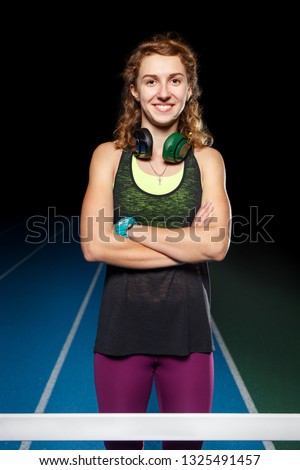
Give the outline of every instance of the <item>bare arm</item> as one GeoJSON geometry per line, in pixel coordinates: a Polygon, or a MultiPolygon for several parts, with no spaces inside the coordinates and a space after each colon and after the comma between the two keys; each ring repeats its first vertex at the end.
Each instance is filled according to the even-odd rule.
{"type": "Polygon", "coordinates": [[[127,231],[130,239],[137,241],[144,246],[152,248],[182,263],[190,263],[199,262],[207,260],[214,260],[218,261],[224,259],[229,247],[231,211],[229,200],[227,195],[226,186],[225,169],[223,159],[220,153],[214,149],[210,148],[204,148],[195,154],[201,169],[203,193],[202,199],[203,203],[202,207],[197,214],[191,227],[176,229],[166,229],[162,228],[134,226],[127,231]],[[203,223],[208,214],[209,218],[203,223]],[[208,202],[212,201],[212,207],[208,202]],[[196,221],[202,217],[202,221],[196,221]],[[211,207],[213,211],[209,213],[211,207]]]}
{"type": "Polygon", "coordinates": [[[115,175],[119,162],[121,151],[114,149],[112,141],[98,146],[94,152],[91,161],[89,173],[89,180],[86,192],[83,201],[80,220],[80,232],[81,248],[84,256],[87,261],[99,261],[119,266],[140,269],[174,266],[180,263],[167,255],[158,251],[153,247],[148,247],[124,237],[119,236],[114,232],[113,219],[113,189],[112,187],[115,175]]]}

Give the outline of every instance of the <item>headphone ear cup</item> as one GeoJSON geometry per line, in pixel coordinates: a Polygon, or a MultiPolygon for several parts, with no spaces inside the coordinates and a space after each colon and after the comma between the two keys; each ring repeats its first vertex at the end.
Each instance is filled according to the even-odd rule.
{"type": "Polygon", "coordinates": [[[135,157],[142,159],[150,159],[152,155],[153,140],[150,131],[146,128],[142,128],[137,130],[134,132],[134,137],[136,141],[136,143],[134,151],[132,152],[135,157]]]}
{"type": "Polygon", "coordinates": [[[191,146],[189,140],[181,134],[176,132],[170,135],[166,140],[163,147],[163,156],[164,160],[170,163],[177,163],[183,160],[186,156],[191,146]]]}

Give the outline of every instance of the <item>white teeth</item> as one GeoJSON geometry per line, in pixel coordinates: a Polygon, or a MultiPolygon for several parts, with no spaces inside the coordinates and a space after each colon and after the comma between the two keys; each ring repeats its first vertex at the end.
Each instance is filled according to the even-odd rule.
{"type": "Polygon", "coordinates": [[[171,106],[169,105],[156,105],[156,107],[162,110],[171,109],[171,106]]]}

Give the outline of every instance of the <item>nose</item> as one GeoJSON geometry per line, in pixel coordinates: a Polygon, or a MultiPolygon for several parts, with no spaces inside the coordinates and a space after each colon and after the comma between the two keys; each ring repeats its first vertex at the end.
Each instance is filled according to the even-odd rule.
{"type": "Polygon", "coordinates": [[[157,98],[163,101],[165,101],[169,99],[171,95],[171,94],[168,88],[168,85],[166,84],[161,83],[159,90],[157,94],[157,98]]]}

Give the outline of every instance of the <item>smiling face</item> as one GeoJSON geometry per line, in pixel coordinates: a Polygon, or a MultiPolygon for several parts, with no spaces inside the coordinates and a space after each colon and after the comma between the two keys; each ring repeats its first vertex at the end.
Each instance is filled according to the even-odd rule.
{"type": "Polygon", "coordinates": [[[142,114],[142,125],[147,127],[147,123],[158,126],[169,126],[173,124],[177,121],[191,93],[190,88],[188,84],[186,71],[184,66],[178,56],[164,56],[157,54],[153,54],[143,58],[140,66],[136,84],[131,86],[131,91],[134,97],[140,102],[142,114]]]}

